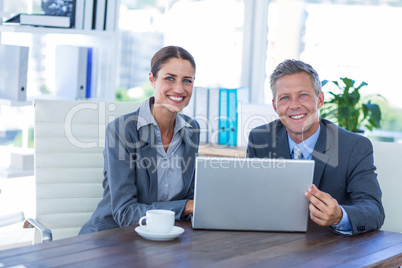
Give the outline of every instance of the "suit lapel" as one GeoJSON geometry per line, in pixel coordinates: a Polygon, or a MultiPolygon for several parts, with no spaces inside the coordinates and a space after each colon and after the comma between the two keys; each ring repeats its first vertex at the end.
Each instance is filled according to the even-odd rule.
{"type": "Polygon", "coordinates": [[[147,167],[147,171],[149,176],[149,192],[148,196],[149,200],[157,200],[158,186],[157,188],[158,183],[157,172],[157,154],[155,146],[156,146],[154,131],[154,127],[153,123],[148,125],[144,126],[139,129],[139,138],[141,142],[141,146],[142,158],[140,161],[144,161],[141,166],[147,167]]]}
{"type": "Polygon", "coordinates": [[[328,140],[329,142],[327,128],[321,121],[320,124],[320,134],[312,154],[312,159],[315,160],[315,164],[314,173],[313,183],[318,187],[321,180],[324,169],[330,158],[327,152],[330,146],[329,145],[328,140]]]}
{"type": "MultiPolygon", "coordinates": [[[[194,131],[190,128],[184,127],[180,130],[180,138],[182,139],[183,147],[183,156],[181,160],[182,177],[183,181],[183,187],[178,196],[183,196],[188,192],[188,188],[189,188],[191,184],[191,180],[185,178],[191,178],[193,174],[195,162],[194,158],[195,156],[194,150],[191,149],[195,146],[198,146],[198,144],[194,144],[194,142],[192,138],[193,132],[194,131]]],[[[180,116],[180,114],[177,115],[180,116]]]]}
{"type": "Polygon", "coordinates": [[[276,156],[271,156],[274,158],[279,158],[290,159],[292,158],[290,154],[289,147],[288,137],[286,129],[279,120],[278,121],[274,126],[273,133],[276,133],[276,144],[273,144],[273,147],[276,152],[276,156]]]}

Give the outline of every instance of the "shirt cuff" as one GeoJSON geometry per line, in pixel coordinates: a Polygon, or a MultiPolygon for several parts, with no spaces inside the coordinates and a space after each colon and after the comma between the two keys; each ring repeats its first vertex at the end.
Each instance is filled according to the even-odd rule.
{"type": "Polygon", "coordinates": [[[342,213],[342,218],[338,225],[333,225],[331,226],[337,230],[337,231],[344,232],[351,232],[352,230],[349,220],[347,212],[346,212],[342,206],[339,207],[341,208],[343,215],[342,213]]]}

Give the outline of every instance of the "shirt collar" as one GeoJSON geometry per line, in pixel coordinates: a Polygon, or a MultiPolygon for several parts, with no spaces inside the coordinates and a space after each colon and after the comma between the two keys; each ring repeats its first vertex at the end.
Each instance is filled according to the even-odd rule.
{"type": "MultiPolygon", "coordinates": [[[[154,97],[150,97],[150,98],[144,101],[141,105],[139,109],[139,117],[137,123],[137,130],[144,126],[152,124],[158,127],[157,123],[151,112],[151,108],[150,107],[154,102],[154,97]]],[[[183,117],[178,114],[175,119],[175,123],[174,132],[175,133],[179,131],[184,127],[191,127],[189,128],[193,127],[183,119],[183,117]]]]}
{"type": "MultiPolygon", "coordinates": [[[[301,149],[303,155],[303,159],[312,159],[312,152],[313,152],[320,133],[320,124],[317,130],[312,136],[298,144],[299,148],[301,149]]],[[[292,154],[294,146],[298,145],[297,144],[291,139],[289,135],[288,134],[288,138],[290,154],[292,154]]]]}

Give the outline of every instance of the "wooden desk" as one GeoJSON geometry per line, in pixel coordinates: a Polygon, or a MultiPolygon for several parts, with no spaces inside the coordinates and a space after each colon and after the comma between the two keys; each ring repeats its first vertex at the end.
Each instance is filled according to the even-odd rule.
{"type": "Polygon", "coordinates": [[[242,148],[230,146],[225,146],[213,144],[200,144],[198,154],[201,156],[207,156],[228,157],[242,157],[242,158],[246,157],[246,148],[242,148]]]}
{"type": "Polygon", "coordinates": [[[189,222],[176,222],[176,225],[183,227],[186,231],[178,238],[171,241],[159,242],[145,240],[134,231],[134,226],[127,227],[30,246],[0,251],[0,267],[7,267],[17,265],[23,265],[27,267],[56,267],[60,266],[77,267],[227,267],[362,267],[370,266],[395,267],[402,265],[402,234],[383,231],[373,231],[354,237],[344,237],[333,234],[329,229],[310,223],[308,233],[293,233],[222,231],[193,230],[189,222]]]}

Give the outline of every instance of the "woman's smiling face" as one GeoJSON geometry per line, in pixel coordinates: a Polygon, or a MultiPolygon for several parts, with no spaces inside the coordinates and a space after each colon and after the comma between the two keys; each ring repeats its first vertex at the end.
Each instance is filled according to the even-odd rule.
{"type": "Polygon", "coordinates": [[[187,106],[192,95],[193,89],[193,84],[195,77],[195,70],[189,61],[178,58],[171,58],[163,64],[158,72],[156,78],[151,72],[149,75],[149,80],[154,88],[155,106],[161,106],[174,113],[180,112],[183,108],[187,106]]]}

